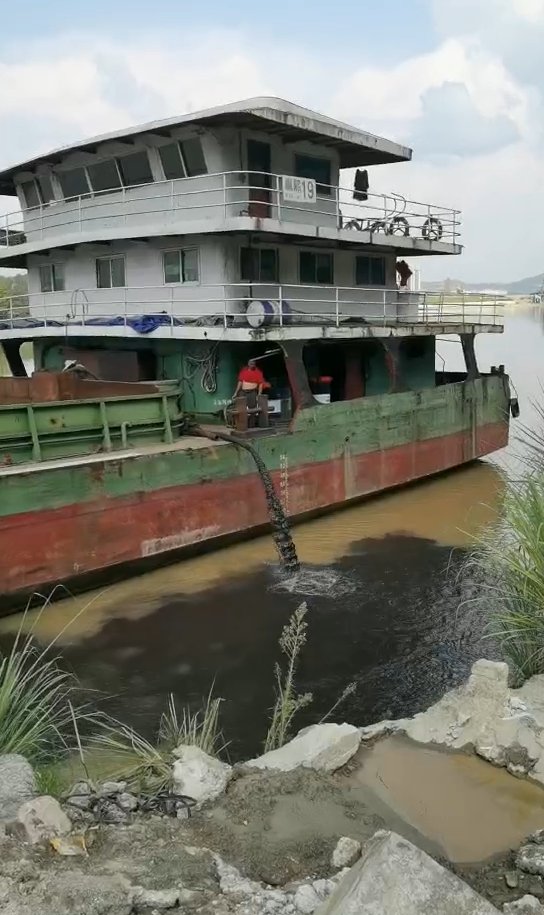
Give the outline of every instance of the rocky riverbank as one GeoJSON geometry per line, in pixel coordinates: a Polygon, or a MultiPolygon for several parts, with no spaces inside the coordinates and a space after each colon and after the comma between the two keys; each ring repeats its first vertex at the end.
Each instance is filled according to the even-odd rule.
{"type": "Polygon", "coordinates": [[[308,728],[283,748],[233,768],[192,746],[176,750],[169,790],[148,797],[125,783],[79,781],[62,799],[38,797],[33,770],[21,757],[0,756],[0,911],[5,915],[148,915],[163,912],[252,915],[386,915],[489,915],[502,909],[510,915],[544,911],[544,677],[534,677],[519,690],[509,690],[506,665],[478,661],[468,682],[414,719],[380,723],[370,728],[328,724],[308,728]]]}

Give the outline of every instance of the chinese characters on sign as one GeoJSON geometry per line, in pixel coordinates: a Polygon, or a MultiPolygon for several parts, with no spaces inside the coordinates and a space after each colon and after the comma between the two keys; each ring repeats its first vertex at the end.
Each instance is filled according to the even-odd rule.
{"type": "Polygon", "coordinates": [[[282,176],[282,188],[283,200],[286,202],[300,202],[312,204],[316,202],[316,183],[314,179],[304,178],[292,176],[282,176]]]}

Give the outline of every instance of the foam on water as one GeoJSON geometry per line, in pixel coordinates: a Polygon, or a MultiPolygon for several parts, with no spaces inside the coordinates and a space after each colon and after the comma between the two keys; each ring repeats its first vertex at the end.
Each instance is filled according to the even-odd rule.
{"type": "Polygon", "coordinates": [[[276,570],[276,575],[280,580],[271,585],[270,590],[276,592],[280,591],[307,596],[332,596],[337,597],[351,593],[356,590],[356,583],[351,577],[332,568],[323,568],[302,566],[298,572],[287,575],[281,568],[276,570]]]}

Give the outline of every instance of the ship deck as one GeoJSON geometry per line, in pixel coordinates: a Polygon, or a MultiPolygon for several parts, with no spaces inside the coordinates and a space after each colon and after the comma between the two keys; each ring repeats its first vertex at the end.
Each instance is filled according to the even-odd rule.
{"type": "MultiPolygon", "coordinates": [[[[85,466],[94,464],[115,462],[123,459],[139,457],[152,454],[205,449],[211,447],[221,447],[229,443],[219,440],[212,443],[208,437],[185,435],[173,444],[159,443],[108,452],[101,452],[88,455],[78,455],[42,461],[32,461],[0,467],[0,478],[58,468],[67,468],[73,466],[85,466]]],[[[226,428],[221,427],[221,431],[228,432],[226,428]]]]}
{"type": "MultiPolygon", "coordinates": [[[[435,336],[445,335],[488,333],[503,333],[503,325],[475,321],[444,320],[435,322],[405,321],[381,323],[371,323],[336,326],[312,324],[292,326],[270,326],[257,329],[243,328],[226,328],[221,324],[210,326],[165,325],[156,327],[152,334],[152,339],[183,339],[206,340],[238,343],[258,340],[274,342],[317,339],[348,340],[389,337],[435,336]]],[[[81,338],[127,338],[142,339],[142,334],[128,325],[106,326],[92,326],[80,323],[71,325],[23,326],[1,329],[2,339],[30,340],[40,338],[56,338],[65,335],[69,328],[72,335],[81,338]]]]}

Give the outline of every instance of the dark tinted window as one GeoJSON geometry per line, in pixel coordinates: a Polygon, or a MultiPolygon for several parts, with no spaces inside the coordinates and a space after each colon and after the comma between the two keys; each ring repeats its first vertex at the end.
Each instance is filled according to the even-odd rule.
{"type": "Polygon", "coordinates": [[[88,193],[89,187],[87,177],[84,169],[82,167],[59,172],[58,175],[64,197],[67,198],[80,196],[88,193]]]}
{"type": "Polygon", "coordinates": [[[159,154],[163,168],[164,174],[166,179],[170,180],[182,177],[185,177],[185,171],[180,152],[179,144],[176,142],[159,147],[159,154]]]}
{"type": "Polygon", "coordinates": [[[123,255],[110,258],[100,258],[96,260],[97,288],[125,287],[125,259],[123,255]]]}
{"type": "Polygon", "coordinates": [[[65,283],[64,264],[52,264],[53,283],[53,287],[55,291],[64,291],[65,287],[65,283]]]}
{"type": "Polygon", "coordinates": [[[121,188],[121,183],[119,174],[115,160],[110,159],[104,161],[98,162],[88,166],[88,172],[93,191],[98,192],[107,190],[121,188]]]}
{"type": "Polygon", "coordinates": [[[53,285],[52,270],[50,265],[43,265],[39,267],[40,283],[40,287],[42,292],[51,292],[53,289],[53,285]]]}
{"type": "Polygon", "coordinates": [[[140,151],[118,159],[118,162],[124,186],[130,186],[151,183],[153,178],[149,162],[148,156],[146,151],[140,151]]]}
{"type": "Polygon", "coordinates": [[[356,285],[385,285],[385,259],[382,257],[357,256],[356,259],[356,285]]]}
{"type": "Polygon", "coordinates": [[[295,157],[295,176],[315,179],[317,187],[317,193],[324,195],[331,195],[331,164],[330,160],[313,156],[303,155],[296,154],[295,157]]]}
{"type": "Polygon", "coordinates": [[[25,202],[27,208],[37,207],[41,203],[36,183],[33,179],[28,181],[22,182],[21,186],[23,191],[25,202]]]}
{"type": "Polygon", "coordinates": [[[333,255],[329,253],[322,253],[306,252],[302,251],[299,256],[299,274],[301,283],[315,284],[316,283],[330,285],[334,284],[334,268],[333,255]]]}
{"type": "Polygon", "coordinates": [[[198,176],[206,173],[207,169],[200,139],[196,138],[191,138],[181,142],[182,151],[186,172],[188,176],[198,176]]]}
{"type": "Polygon", "coordinates": [[[40,281],[40,287],[42,292],[62,291],[65,289],[64,264],[53,264],[51,265],[43,265],[39,267],[40,281]]]}
{"type": "Polygon", "coordinates": [[[199,282],[199,272],[198,251],[196,248],[183,250],[164,252],[163,257],[164,283],[199,282]]]}
{"type": "Polygon", "coordinates": [[[241,280],[266,283],[267,282],[278,282],[278,253],[276,249],[243,248],[241,251],[241,280]]]}

